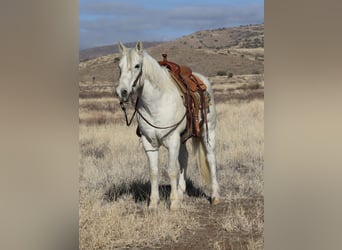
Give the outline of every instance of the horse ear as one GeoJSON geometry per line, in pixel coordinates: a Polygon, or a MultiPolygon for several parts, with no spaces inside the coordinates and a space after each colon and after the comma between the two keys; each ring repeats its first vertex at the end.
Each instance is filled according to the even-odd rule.
{"type": "Polygon", "coordinates": [[[120,52],[123,53],[125,53],[123,52],[127,49],[126,48],[122,43],[123,42],[119,41],[118,46],[120,52]]]}
{"type": "Polygon", "coordinates": [[[136,51],[141,54],[143,50],[143,46],[141,41],[138,41],[136,45],[136,51]]]}

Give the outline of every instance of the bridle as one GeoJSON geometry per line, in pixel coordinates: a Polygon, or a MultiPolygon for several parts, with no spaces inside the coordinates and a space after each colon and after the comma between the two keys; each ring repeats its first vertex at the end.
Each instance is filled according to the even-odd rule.
{"type": "Polygon", "coordinates": [[[141,79],[142,73],[142,65],[141,63],[141,68],[139,73],[137,77],[133,83],[132,88],[135,88],[137,84],[137,82],[141,79]]]}
{"type": "MultiPolygon", "coordinates": [[[[139,115],[146,123],[154,128],[159,129],[168,129],[176,127],[181,124],[181,123],[184,119],[186,116],[186,111],[185,113],[179,122],[169,126],[157,126],[148,121],[141,113],[137,108],[139,97],[137,96],[135,103],[134,113],[132,115],[130,119],[128,119],[128,117],[126,109],[124,102],[120,101],[120,106],[123,112],[124,112],[126,123],[127,126],[130,126],[136,113],[140,114],[139,115]]],[[[142,66],[141,64],[141,69],[137,77],[134,81],[132,87],[132,88],[136,87],[136,86],[138,82],[141,78],[142,74],[142,66]]]]}
{"type": "MultiPolygon", "coordinates": [[[[127,126],[130,126],[137,111],[138,98],[137,96],[135,103],[135,107],[134,112],[129,121],[128,118],[125,105],[124,106],[124,102],[120,101],[120,106],[123,112],[124,112],[126,123],[127,126]]],[[[133,88],[135,88],[138,82],[141,78],[142,74],[142,65],[141,63],[140,71],[138,75],[134,81],[132,87],[133,88]]]]}

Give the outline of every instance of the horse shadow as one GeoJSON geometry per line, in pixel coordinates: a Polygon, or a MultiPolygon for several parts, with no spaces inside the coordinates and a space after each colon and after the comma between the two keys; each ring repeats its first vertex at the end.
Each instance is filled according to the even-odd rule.
{"type": "MultiPolygon", "coordinates": [[[[129,183],[114,184],[105,192],[104,197],[104,201],[111,202],[115,201],[122,196],[127,195],[131,195],[136,203],[141,202],[149,202],[149,198],[151,191],[150,181],[143,182],[143,181],[136,180],[129,183]]],[[[204,198],[210,201],[210,198],[202,189],[195,186],[192,180],[188,179],[186,181],[186,193],[189,197],[204,198]]],[[[168,201],[170,198],[171,189],[171,185],[159,185],[159,190],[160,200],[168,201]]]]}

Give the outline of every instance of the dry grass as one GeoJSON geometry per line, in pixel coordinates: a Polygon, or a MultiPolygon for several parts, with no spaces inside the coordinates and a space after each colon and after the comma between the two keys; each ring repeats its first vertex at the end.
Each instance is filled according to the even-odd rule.
{"type": "Polygon", "coordinates": [[[258,201],[247,209],[242,206],[238,203],[228,203],[226,216],[217,221],[224,229],[227,233],[231,234],[235,234],[237,233],[241,235],[261,235],[263,232],[263,216],[264,214],[262,201],[258,201]]]}
{"type": "Polygon", "coordinates": [[[263,195],[263,156],[264,150],[263,123],[264,119],[263,110],[263,100],[255,100],[250,102],[241,104],[241,103],[217,104],[218,119],[217,134],[217,157],[219,177],[219,181],[227,198],[250,197],[263,195]]]}
{"type": "MultiPolygon", "coordinates": [[[[135,133],[135,125],[128,129],[125,124],[116,99],[112,97],[99,97],[97,98],[80,98],[80,126],[79,131],[80,153],[80,234],[80,249],[146,248],[151,247],[163,247],[178,244],[184,241],[200,241],[201,239],[192,238],[191,234],[198,231],[204,225],[197,215],[210,206],[202,195],[209,194],[201,179],[193,157],[190,158],[188,173],[189,177],[187,194],[179,212],[171,213],[168,208],[170,191],[166,168],[166,150],[161,150],[159,177],[160,181],[161,201],[157,212],[152,213],[147,210],[149,191],[149,171],[146,158],[141,143],[135,133]]],[[[215,94],[224,95],[217,103],[218,124],[217,129],[217,173],[225,209],[213,218],[207,218],[217,224],[216,228],[220,233],[213,232],[213,241],[208,242],[204,238],[203,248],[228,249],[227,237],[248,249],[262,249],[263,211],[263,167],[264,139],[263,135],[264,105],[262,98],[252,98],[248,100],[238,99],[228,100],[228,93],[234,91],[244,93],[250,91],[263,90],[263,76],[235,76],[231,78],[214,78],[215,94]],[[243,86],[262,86],[258,89],[243,86]],[[221,238],[214,238],[219,234],[221,238]]],[[[96,85],[92,87],[91,83],[81,85],[81,91],[92,92],[108,92],[109,86],[96,85]]]]}
{"type": "Polygon", "coordinates": [[[105,249],[141,247],[148,247],[161,245],[167,242],[171,243],[176,242],[184,229],[190,230],[197,226],[196,220],[186,215],[191,211],[191,207],[183,207],[183,209],[175,213],[170,213],[165,204],[160,205],[158,210],[152,213],[148,211],[146,206],[142,206],[134,202],[129,196],[125,196],[114,203],[105,202],[101,200],[101,194],[88,193],[82,196],[80,207],[80,219],[79,223],[80,229],[80,249],[105,249]]]}

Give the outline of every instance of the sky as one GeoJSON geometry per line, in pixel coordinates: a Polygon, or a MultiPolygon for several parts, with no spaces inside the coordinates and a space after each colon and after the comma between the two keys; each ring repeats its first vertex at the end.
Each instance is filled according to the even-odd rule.
{"type": "Polygon", "coordinates": [[[212,29],[250,24],[258,24],[264,22],[264,0],[199,0],[195,1],[177,0],[122,0],[118,1],[108,0],[79,0],[79,23],[80,27],[79,34],[79,45],[81,49],[105,45],[115,44],[119,41],[125,42],[146,41],[167,41],[175,39],[184,35],[190,34],[199,30],[212,29]]]}

